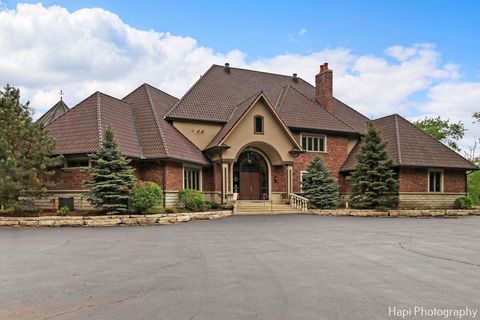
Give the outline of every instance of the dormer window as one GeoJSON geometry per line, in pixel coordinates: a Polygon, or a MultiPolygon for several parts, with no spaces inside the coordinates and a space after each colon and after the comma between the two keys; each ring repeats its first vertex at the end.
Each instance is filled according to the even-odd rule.
{"type": "Polygon", "coordinates": [[[264,134],[264,120],[263,116],[255,116],[254,119],[254,133],[257,134],[264,134]]]}

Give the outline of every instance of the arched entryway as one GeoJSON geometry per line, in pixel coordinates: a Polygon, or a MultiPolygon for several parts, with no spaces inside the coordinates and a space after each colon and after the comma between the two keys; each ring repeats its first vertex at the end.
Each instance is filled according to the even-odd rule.
{"type": "Polygon", "coordinates": [[[233,167],[233,189],[238,195],[239,200],[259,200],[269,198],[269,166],[266,158],[261,153],[251,149],[247,149],[240,154],[233,167]]]}

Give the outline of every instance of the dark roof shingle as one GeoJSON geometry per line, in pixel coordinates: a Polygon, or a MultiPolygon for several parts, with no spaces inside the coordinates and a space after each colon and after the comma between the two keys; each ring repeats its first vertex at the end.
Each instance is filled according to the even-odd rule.
{"type": "MultiPolygon", "coordinates": [[[[382,138],[386,143],[386,152],[393,161],[395,166],[431,167],[444,168],[469,169],[472,170],[478,169],[475,165],[460,155],[437,140],[416,127],[411,123],[397,114],[396,114],[371,121],[379,131],[382,138]]],[[[357,162],[356,158],[361,148],[361,142],[357,144],[349,155],[341,170],[344,171],[349,171],[354,169],[357,162]]]]}
{"type": "Polygon", "coordinates": [[[97,150],[104,130],[110,125],[115,133],[120,150],[127,156],[141,158],[141,149],[135,126],[132,112],[130,107],[127,103],[102,93],[97,92],[92,95],[81,102],[45,127],[49,136],[55,139],[55,153],[62,154],[91,153],[97,150]]]}
{"type": "Polygon", "coordinates": [[[68,106],[65,104],[63,100],[60,100],[51,108],[40,117],[36,122],[39,123],[43,124],[45,126],[55,120],[69,110],[68,106]]]}

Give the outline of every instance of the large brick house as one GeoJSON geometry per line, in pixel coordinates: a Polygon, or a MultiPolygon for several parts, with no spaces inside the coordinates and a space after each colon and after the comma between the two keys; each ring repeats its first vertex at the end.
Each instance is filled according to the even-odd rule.
{"type": "MultiPolygon", "coordinates": [[[[121,99],[97,92],[70,109],[58,103],[49,113],[55,115],[44,121],[49,135],[56,140],[56,153],[65,155],[65,167],[55,174],[56,187],[49,191],[49,197],[41,203],[45,206],[54,206],[58,195],[71,194],[75,196],[77,207],[87,207],[79,196],[84,189],[81,182],[89,177],[82,169],[90,164],[87,154],[98,148],[104,130],[109,125],[114,129],[121,151],[131,159],[138,179],[157,182],[166,191],[165,206],[174,206],[177,202],[177,191],[183,188],[199,189],[212,202],[223,203],[232,193],[237,193],[239,200],[271,199],[275,202],[286,202],[289,194],[301,192],[302,174],[315,156],[320,155],[337,181],[344,199],[351,189],[346,178],[355,166],[356,156],[360,149],[360,141],[369,119],[333,96],[333,75],[327,64],[322,65],[313,86],[295,74],[291,76],[235,68],[226,66],[213,65],[185,94],[180,100],[145,83],[121,99]]],[[[454,200],[466,193],[466,176],[468,171],[478,168],[458,154],[415,127],[401,116],[396,114],[372,121],[387,143],[387,152],[394,162],[400,182],[399,193],[401,206],[449,207],[454,200]]]]}

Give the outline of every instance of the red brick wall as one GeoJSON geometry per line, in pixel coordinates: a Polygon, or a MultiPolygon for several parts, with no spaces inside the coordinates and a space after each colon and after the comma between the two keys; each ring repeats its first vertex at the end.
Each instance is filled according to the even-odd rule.
{"type": "Polygon", "coordinates": [[[160,186],[165,190],[165,166],[164,162],[158,161],[143,161],[141,162],[133,162],[132,165],[135,169],[135,174],[139,180],[146,181],[154,182],[160,186]]]}
{"type": "MultiPolygon", "coordinates": [[[[335,178],[340,182],[339,170],[345,161],[348,155],[348,139],[346,136],[336,135],[327,135],[327,153],[313,153],[307,152],[295,158],[293,168],[293,192],[300,192],[300,172],[305,170],[312,159],[318,155],[323,159],[327,167],[335,178]]],[[[300,133],[294,133],[295,139],[300,143],[300,133]]]]}
{"type": "MultiPolygon", "coordinates": [[[[428,192],[428,168],[403,168],[400,170],[399,181],[399,192],[428,192]]],[[[466,174],[464,170],[458,170],[444,169],[444,192],[460,192],[458,193],[466,192],[465,186],[466,174]]]]}
{"type": "Polygon", "coordinates": [[[271,179],[272,192],[287,192],[286,186],[287,184],[287,166],[272,166],[271,179]],[[275,183],[275,177],[277,177],[277,181],[275,183]]]}
{"type": "Polygon", "coordinates": [[[182,163],[172,162],[166,162],[165,165],[165,190],[171,191],[172,190],[179,190],[183,188],[183,167],[182,163]]]}
{"type": "Polygon", "coordinates": [[[463,170],[445,170],[444,173],[444,192],[466,192],[466,172],[463,170]]]}
{"type": "Polygon", "coordinates": [[[80,169],[60,169],[55,172],[55,174],[49,178],[55,185],[49,188],[52,190],[83,190],[88,189],[83,186],[83,181],[91,179],[88,173],[84,172],[80,169]]]}

